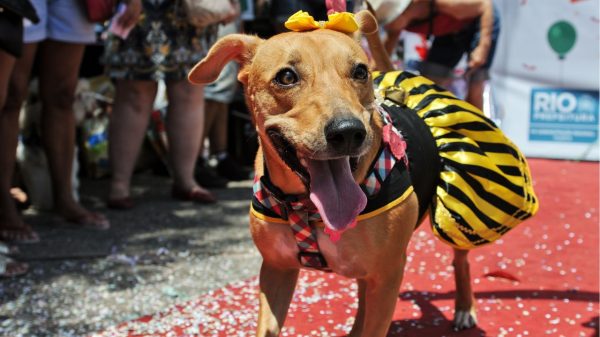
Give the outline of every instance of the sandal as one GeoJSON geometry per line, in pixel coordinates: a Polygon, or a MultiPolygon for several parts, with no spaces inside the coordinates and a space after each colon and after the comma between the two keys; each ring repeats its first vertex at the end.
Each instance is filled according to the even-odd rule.
{"type": "Polygon", "coordinates": [[[25,274],[28,270],[29,267],[27,263],[20,262],[16,261],[11,258],[4,255],[0,255],[0,277],[13,277],[25,274]]]}
{"type": "Polygon", "coordinates": [[[191,201],[202,204],[209,204],[216,203],[217,199],[213,194],[207,191],[204,191],[198,188],[194,188],[186,191],[173,186],[172,189],[172,197],[175,199],[185,201],[191,201]]]}
{"type": "Polygon", "coordinates": [[[71,218],[64,218],[70,224],[76,225],[81,227],[100,230],[106,230],[110,228],[110,222],[103,214],[94,212],[86,212],[85,214],[71,218]]]}

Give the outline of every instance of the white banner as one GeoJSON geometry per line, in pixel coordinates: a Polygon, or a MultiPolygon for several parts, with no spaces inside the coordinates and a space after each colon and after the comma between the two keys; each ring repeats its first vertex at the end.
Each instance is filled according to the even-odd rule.
{"type": "Polygon", "coordinates": [[[500,40],[492,70],[492,88],[498,116],[502,120],[501,127],[526,155],[533,157],[593,160],[598,160],[599,72],[600,53],[599,46],[599,0],[527,0],[511,1],[505,0],[496,2],[501,12],[502,23],[500,40]]]}
{"type": "MultiPolygon", "coordinates": [[[[492,68],[491,95],[486,97],[485,111],[528,156],[535,157],[592,160],[599,160],[598,141],[600,36],[599,29],[599,0],[496,0],[496,5],[500,11],[501,21],[501,31],[492,68]]],[[[404,68],[413,71],[426,52],[429,44],[422,35],[404,32],[404,68]]],[[[455,72],[457,78],[449,89],[462,98],[465,92],[464,81],[460,80],[466,64],[464,57],[455,72]]]]}

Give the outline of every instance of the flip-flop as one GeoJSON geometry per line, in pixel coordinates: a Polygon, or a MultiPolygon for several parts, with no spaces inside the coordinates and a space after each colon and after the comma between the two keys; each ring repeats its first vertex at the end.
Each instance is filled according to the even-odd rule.
{"type": "Polygon", "coordinates": [[[15,228],[4,228],[0,227],[0,240],[6,241],[14,243],[36,243],[40,241],[39,235],[28,225],[25,223],[23,227],[15,228]]]}
{"type": "Polygon", "coordinates": [[[5,277],[5,278],[18,276],[26,273],[29,267],[27,263],[20,262],[16,261],[11,258],[4,255],[0,255],[0,277],[5,277]]]}
{"type": "Polygon", "coordinates": [[[110,228],[110,222],[103,214],[95,212],[88,212],[85,214],[77,217],[71,218],[65,218],[65,221],[70,224],[75,225],[86,228],[101,230],[106,230],[110,228]]]}

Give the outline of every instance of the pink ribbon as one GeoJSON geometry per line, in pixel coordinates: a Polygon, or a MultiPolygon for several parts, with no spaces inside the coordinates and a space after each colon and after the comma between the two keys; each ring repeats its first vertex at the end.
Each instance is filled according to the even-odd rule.
{"type": "Polygon", "coordinates": [[[346,10],[346,0],[326,0],[327,13],[328,15],[337,12],[345,12],[346,10]]]}

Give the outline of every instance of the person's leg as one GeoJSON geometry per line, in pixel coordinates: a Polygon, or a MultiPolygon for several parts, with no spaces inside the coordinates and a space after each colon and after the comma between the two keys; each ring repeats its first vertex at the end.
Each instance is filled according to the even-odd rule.
{"type": "Polygon", "coordinates": [[[250,170],[243,167],[230,156],[228,150],[228,117],[229,115],[228,110],[229,106],[225,103],[217,102],[216,103],[214,108],[217,114],[214,118],[213,126],[208,133],[211,146],[211,154],[215,156],[217,160],[216,170],[219,175],[232,181],[237,181],[250,179],[250,170]]]}
{"type": "Polygon", "coordinates": [[[206,106],[205,135],[210,139],[210,152],[217,160],[216,172],[222,177],[234,181],[248,179],[250,172],[242,167],[231,158],[228,153],[228,132],[229,102],[233,101],[237,90],[238,84],[237,78],[238,68],[235,63],[231,62],[225,66],[217,81],[205,87],[206,106]]]}
{"type": "Polygon", "coordinates": [[[205,100],[206,121],[204,131],[206,136],[210,139],[210,152],[212,155],[227,151],[227,147],[228,105],[224,103],[213,100],[205,100]]]}
{"type": "MultiPolygon", "coordinates": [[[[214,125],[214,122],[217,115],[216,110],[217,102],[213,100],[205,99],[204,120],[203,136],[210,139],[210,132],[214,125]]],[[[203,150],[204,143],[204,139],[202,139],[200,145],[200,155],[202,154],[203,150]]],[[[209,144],[212,152],[213,143],[209,144]]]]}
{"type": "Polygon", "coordinates": [[[79,67],[83,56],[84,44],[62,42],[50,40],[46,40],[39,45],[40,79],[40,96],[42,104],[42,140],[47,157],[52,182],[55,211],[66,220],[74,224],[104,229],[109,228],[109,222],[103,215],[86,210],[73,198],[72,171],[74,157],[75,135],[75,118],[73,106],[75,91],[78,80],[79,67]]]}
{"type": "MultiPolygon", "coordinates": [[[[500,32],[500,21],[498,9],[494,5],[494,21],[492,29],[491,43],[485,64],[478,68],[468,70],[468,90],[466,98],[466,101],[483,111],[484,100],[483,98],[486,82],[490,78],[489,70],[492,64],[495,54],[498,39],[500,32]]],[[[476,23],[473,29],[474,32],[471,38],[469,54],[479,45],[480,37],[480,29],[479,22],[476,23]]]]}
{"type": "Polygon", "coordinates": [[[444,88],[450,90],[453,81],[452,68],[439,64],[428,62],[422,62],[420,70],[421,74],[429,79],[439,86],[444,88]]]}
{"type": "Polygon", "coordinates": [[[13,68],[15,64],[16,60],[14,56],[0,49],[0,114],[4,107],[6,100],[8,89],[8,85],[13,68]]]}
{"type": "MultiPolygon", "coordinates": [[[[230,62],[224,67],[216,81],[204,87],[205,102],[205,125],[204,132],[210,143],[210,153],[217,159],[218,163],[215,168],[203,165],[203,160],[199,158],[199,164],[196,173],[196,179],[203,185],[209,187],[225,187],[229,180],[239,180],[248,178],[249,172],[243,170],[229,157],[227,152],[228,130],[228,111],[229,103],[233,101],[238,85],[237,76],[238,68],[236,63],[230,62]]],[[[237,32],[235,25],[221,27],[218,33],[223,34],[237,32]]]]}
{"type": "Polygon", "coordinates": [[[452,83],[454,76],[454,69],[467,49],[470,42],[470,36],[467,31],[458,33],[441,36],[436,36],[433,40],[432,44],[427,54],[427,58],[421,64],[419,69],[422,75],[430,79],[440,86],[449,89],[452,83]]]}
{"type": "Polygon", "coordinates": [[[187,80],[167,81],[167,92],[169,104],[167,113],[166,128],[169,145],[169,159],[173,174],[174,182],[173,196],[182,199],[188,199],[200,202],[214,202],[215,200],[211,193],[198,185],[194,178],[194,168],[198,154],[200,142],[203,138],[204,122],[204,94],[203,87],[191,85],[187,80]]]}
{"type": "MultiPolygon", "coordinates": [[[[210,152],[213,154],[227,149],[227,122],[228,104],[225,102],[231,102],[235,94],[237,86],[237,65],[233,62],[229,62],[222,70],[216,81],[204,87],[205,108],[204,131],[204,136],[210,140],[210,152]]],[[[224,34],[228,31],[232,33],[237,32],[235,26],[228,26],[219,27],[219,35],[224,34]]]]}
{"type": "MultiPolygon", "coordinates": [[[[151,111],[158,87],[156,82],[152,81],[126,80],[117,80],[115,101],[109,127],[109,155],[112,174],[109,195],[109,207],[113,201],[129,199],[131,179],[148,124],[151,111]]],[[[118,208],[130,208],[128,207],[114,207],[118,208]]]]}
{"type": "Polygon", "coordinates": [[[0,238],[9,241],[35,241],[39,239],[36,233],[32,231],[30,227],[23,222],[19,215],[14,201],[10,193],[11,186],[16,157],[16,149],[18,141],[19,125],[18,121],[22,103],[27,94],[30,75],[38,44],[25,44],[23,48],[23,55],[15,62],[12,72],[8,68],[10,61],[6,63],[0,60],[0,74],[10,76],[10,81],[8,85],[8,94],[3,107],[0,111],[0,232],[0,238]]]}
{"type": "Polygon", "coordinates": [[[426,75],[425,76],[434,82],[438,85],[446,89],[449,89],[452,84],[453,78],[444,76],[426,75]]]}
{"type": "MultiPolygon", "coordinates": [[[[217,117],[218,113],[213,106],[216,101],[205,99],[205,118],[203,134],[204,136],[200,141],[199,151],[194,174],[196,181],[201,185],[208,188],[222,188],[226,186],[228,182],[228,180],[220,176],[213,167],[209,166],[207,161],[205,161],[203,157],[204,151],[204,142],[207,137],[209,140],[211,154],[215,145],[215,141],[209,136],[211,130],[217,117]]],[[[206,89],[205,94],[206,96],[206,89]]]]}
{"type": "Polygon", "coordinates": [[[209,140],[210,148],[210,152],[213,153],[213,140],[209,137],[211,137],[211,131],[214,125],[216,119],[218,115],[218,102],[213,100],[205,99],[204,102],[204,120],[203,137],[200,141],[199,154],[199,159],[201,160],[203,158],[200,158],[203,154],[204,150],[204,143],[206,138],[210,139],[209,140]]]}
{"type": "Polygon", "coordinates": [[[485,86],[485,80],[473,80],[473,79],[469,81],[467,96],[465,100],[473,105],[479,109],[483,111],[483,97],[485,86]]]}

